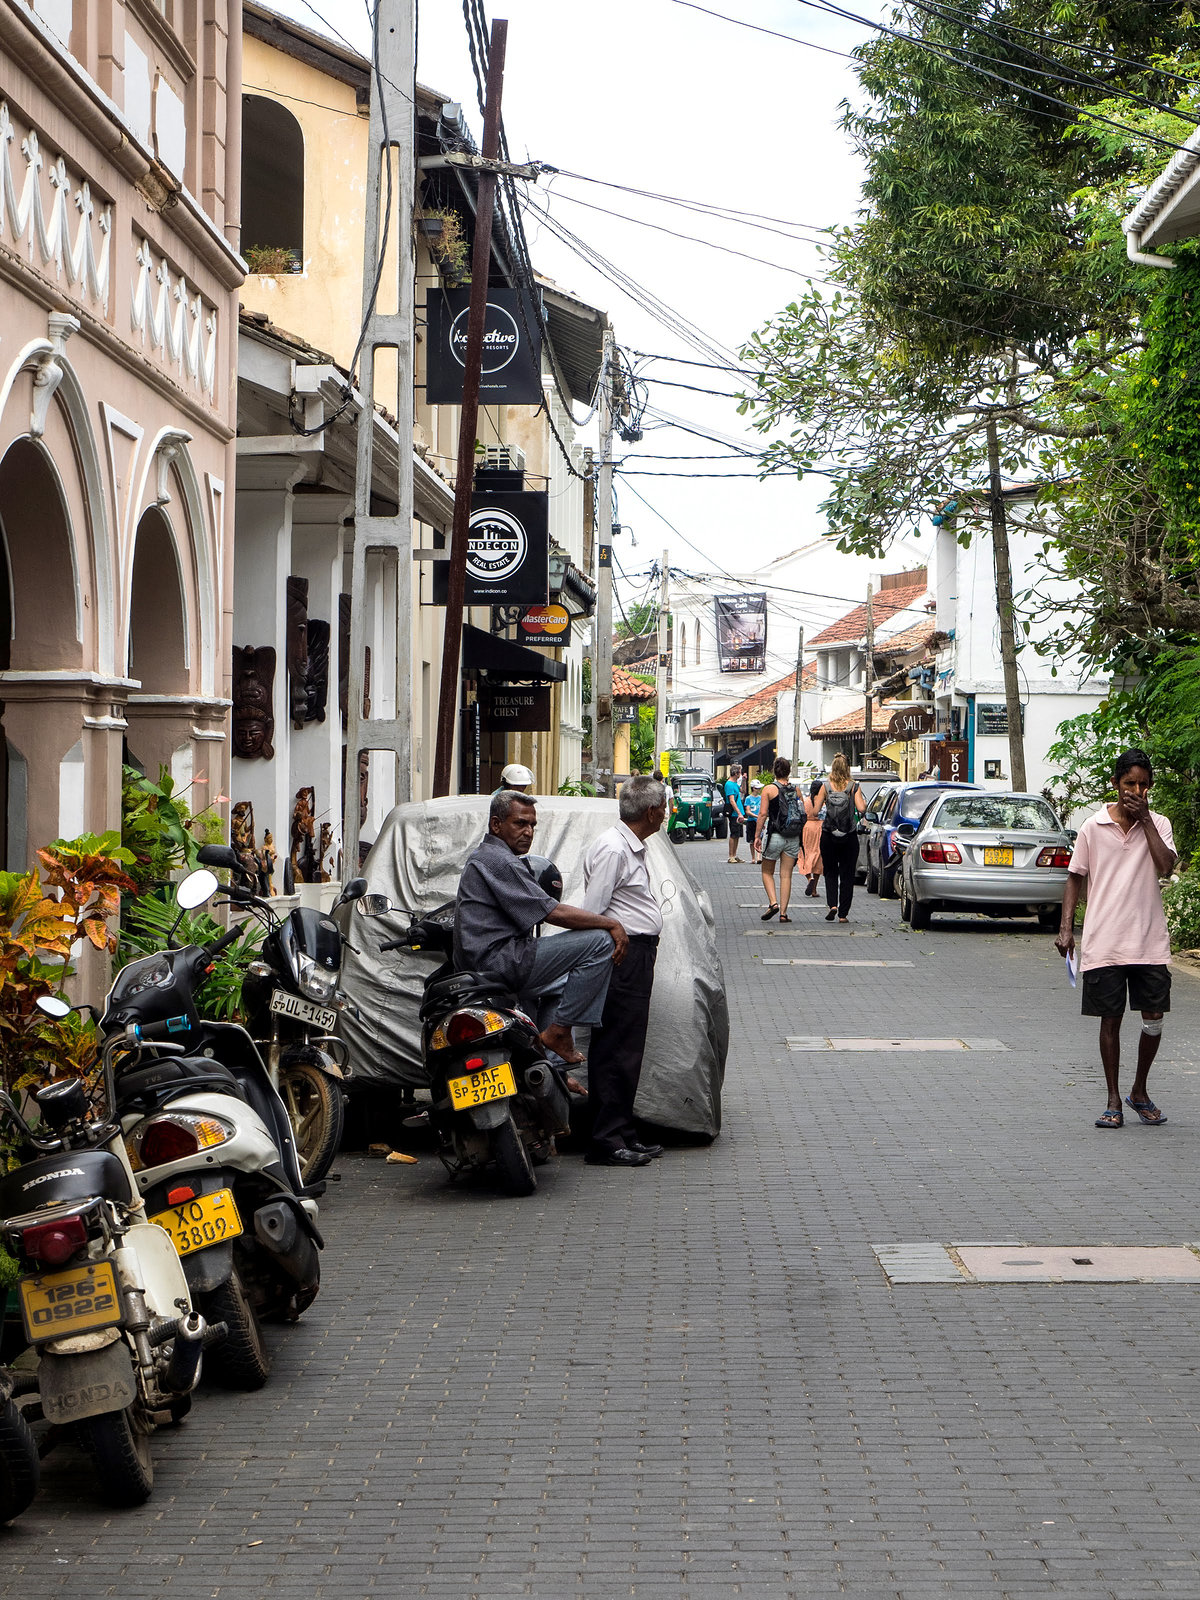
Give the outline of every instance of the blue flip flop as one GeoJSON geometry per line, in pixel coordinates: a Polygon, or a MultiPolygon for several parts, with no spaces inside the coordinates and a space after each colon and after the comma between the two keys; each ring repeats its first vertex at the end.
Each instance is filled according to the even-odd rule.
{"type": "Polygon", "coordinates": [[[1113,1130],[1122,1128],[1124,1124],[1123,1112],[1118,1108],[1108,1108],[1095,1123],[1096,1128],[1104,1130],[1113,1130]]]}
{"type": "Polygon", "coordinates": [[[1136,1102],[1130,1097],[1126,1096],[1126,1103],[1139,1117],[1142,1123],[1151,1126],[1159,1126],[1166,1123],[1168,1119],[1151,1100],[1136,1102]]]}

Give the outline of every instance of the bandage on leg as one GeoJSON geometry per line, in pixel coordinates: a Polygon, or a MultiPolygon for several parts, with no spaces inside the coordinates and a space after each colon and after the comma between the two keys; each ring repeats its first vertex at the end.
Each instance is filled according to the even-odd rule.
{"type": "Polygon", "coordinates": [[[1141,1032],[1148,1037],[1160,1037],[1163,1029],[1163,1018],[1157,1019],[1149,1020],[1143,1019],[1141,1032]]]}

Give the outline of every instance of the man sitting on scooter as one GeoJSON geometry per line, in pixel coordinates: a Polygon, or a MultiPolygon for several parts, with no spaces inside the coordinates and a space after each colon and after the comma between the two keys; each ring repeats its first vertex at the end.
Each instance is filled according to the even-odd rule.
{"type": "Polygon", "coordinates": [[[527,860],[536,824],[536,804],[530,796],[514,791],[500,791],[491,798],[488,834],[468,859],[457,892],[454,950],[455,970],[481,973],[517,994],[524,1008],[536,1014],[539,999],[557,985],[562,985],[549,1022],[540,1035],[543,1044],[569,1065],[582,1062],[571,1031],[573,1025],[597,1025],[601,1020],[612,967],[623,959],[629,943],[625,928],[613,917],[558,903],[540,887],[527,860]],[[543,922],[569,930],[550,939],[537,939],[534,932],[543,922]]]}

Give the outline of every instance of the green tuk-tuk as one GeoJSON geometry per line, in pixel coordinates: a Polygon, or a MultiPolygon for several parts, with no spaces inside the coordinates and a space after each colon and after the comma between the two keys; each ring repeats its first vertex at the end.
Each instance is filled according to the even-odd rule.
{"type": "Polygon", "coordinates": [[[714,787],[712,780],[701,774],[684,773],[677,776],[674,782],[674,794],[668,826],[668,838],[676,844],[695,839],[711,839],[714,833],[713,810],[714,787]]]}

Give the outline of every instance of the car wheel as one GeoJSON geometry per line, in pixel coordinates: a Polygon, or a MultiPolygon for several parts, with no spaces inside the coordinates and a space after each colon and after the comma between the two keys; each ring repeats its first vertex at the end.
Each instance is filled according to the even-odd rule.
{"type": "Polygon", "coordinates": [[[919,931],[929,928],[931,924],[931,907],[927,904],[911,901],[909,921],[913,929],[919,931]]]}
{"type": "Polygon", "coordinates": [[[1037,915],[1038,928],[1048,931],[1056,931],[1060,924],[1062,913],[1060,905],[1039,908],[1037,915]]]}
{"type": "Polygon", "coordinates": [[[714,830],[715,837],[720,840],[725,840],[728,836],[728,820],[723,818],[715,823],[714,830]]]}
{"type": "Polygon", "coordinates": [[[878,896],[882,899],[892,899],[896,897],[896,866],[880,868],[878,887],[878,896]]]}
{"type": "Polygon", "coordinates": [[[868,855],[865,879],[865,887],[868,893],[877,894],[879,887],[879,876],[872,864],[868,855]]]}
{"type": "Polygon", "coordinates": [[[901,920],[907,923],[911,920],[912,902],[910,897],[906,878],[901,874],[899,892],[900,910],[901,920]]]}

